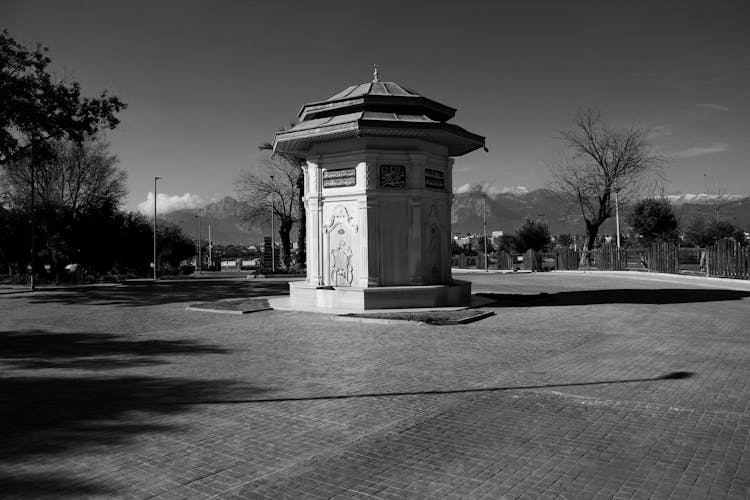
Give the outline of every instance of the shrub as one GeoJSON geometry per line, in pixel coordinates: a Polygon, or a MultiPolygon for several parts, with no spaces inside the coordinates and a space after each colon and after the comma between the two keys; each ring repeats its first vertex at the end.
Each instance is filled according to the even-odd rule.
{"type": "Polygon", "coordinates": [[[539,221],[527,219],[523,225],[516,230],[515,239],[516,250],[520,253],[524,253],[529,249],[541,251],[547,248],[551,241],[551,238],[548,225],[539,221]]]}
{"type": "Polygon", "coordinates": [[[662,240],[676,242],[678,238],[678,223],[673,211],[670,202],[666,199],[648,198],[638,201],[635,205],[627,220],[629,224],[637,234],[647,242],[662,240]]]}

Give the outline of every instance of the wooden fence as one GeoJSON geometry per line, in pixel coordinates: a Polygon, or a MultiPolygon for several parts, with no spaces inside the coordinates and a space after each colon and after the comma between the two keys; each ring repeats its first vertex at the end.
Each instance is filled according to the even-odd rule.
{"type": "Polygon", "coordinates": [[[580,253],[570,248],[559,248],[555,250],[555,269],[560,270],[578,270],[580,259],[580,253]]]}
{"type": "Polygon", "coordinates": [[[497,263],[496,268],[500,270],[513,270],[517,266],[517,262],[515,257],[509,253],[501,251],[498,251],[496,259],[497,263]]]}
{"type": "Polygon", "coordinates": [[[677,245],[669,242],[654,242],[651,246],[647,248],[647,263],[649,271],[676,274],[679,267],[679,254],[677,245]]]}
{"type": "Polygon", "coordinates": [[[732,238],[719,240],[713,245],[706,248],[705,263],[705,271],[707,276],[745,279],[750,279],[748,266],[749,260],[749,250],[732,238]]]}
{"type": "MultiPolygon", "coordinates": [[[[706,249],[690,248],[680,248],[675,243],[655,242],[650,247],[619,249],[613,245],[606,245],[591,251],[585,252],[564,248],[559,248],[547,253],[528,251],[523,257],[523,263],[519,263],[516,255],[498,251],[493,268],[504,270],[520,269],[535,271],[551,268],[559,270],[574,270],[582,268],[614,271],[637,270],[675,274],[679,272],[698,273],[708,276],[742,279],[750,279],[750,251],[732,238],[720,240],[706,249]]],[[[484,264],[481,256],[473,256],[458,255],[452,257],[452,265],[463,268],[470,267],[484,268],[484,264]]]]}
{"type": "Polygon", "coordinates": [[[541,252],[534,250],[529,249],[524,255],[523,260],[523,269],[533,271],[542,271],[542,256],[541,252]]]}
{"type": "Polygon", "coordinates": [[[594,263],[599,270],[606,270],[623,271],[627,269],[627,250],[611,245],[605,245],[593,251],[594,263]]]}

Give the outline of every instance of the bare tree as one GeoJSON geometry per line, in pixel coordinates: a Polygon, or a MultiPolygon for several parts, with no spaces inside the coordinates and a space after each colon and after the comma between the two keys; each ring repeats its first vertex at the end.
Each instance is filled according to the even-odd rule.
{"type": "Polygon", "coordinates": [[[94,247],[99,234],[88,230],[97,221],[105,220],[118,211],[127,193],[127,173],[117,167],[118,159],[110,153],[108,144],[100,139],[88,137],[81,142],[63,139],[50,139],[44,145],[44,156],[38,155],[34,162],[27,155],[0,167],[0,202],[13,209],[22,211],[31,219],[31,213],[39,224],[39,231],[34,233],[34,241],[43,244],[59,274],[62,263],[80,259],[82,249],[94,247]]]}
{"type": "MultiPolygon", "coordinates": [[[[273,155],[280,156],[290,163],[298,166],[297,179],[297,195],[298,227],[297,234],[298,246],[297,259],[298,265],[304,266],[306,262],[306,210],[304,200],[304,172],[302,167],[305,162],[304,158],[279,152],[273,152],[273,144],[269,142],[260,144],[259,149],[263,151],[271,151],[273,155]]],[[[288,128],[292,128],[295,124],[291,121],[288,128]]],[[[279,130],[285,130],[284,127],[279,130]]]]}
{"type": "Polygon", "coordinates": [[[708,219],[713,218],[713,222],[717,223],[722,219],[721,214],[721,205],[725,203],[729,200],[727,196],[727,189],[726,185],[718,175],[714,174],[709,176],[704,171],[704,179],[705,191],[708,196],[708,204],[710,204],[713,212],[705,217],[708,219]]]}
{"type": "Polygon", "coordinates": [[[279,155],[272,155],[263,160],[257,167],[241,172],[234,182],[235,191],[240,199],[248,204],[248,208],[242,217],[247,221],[263,221],[267,216],[273,199],[273,216],[279,219],[279,232],[282,243],[284,265],[288,268],[291,261],[291,244],[290,235],[295,223],[299,222],[299,189],[298,178],[300,169],[297,164],[279,155]]]}
{"type": "Polygon", "coordinates": [[[579,111],[571,127],[560,132],[559,137],[564,147],[561,157],[548,165],[552,176],[553,189],[579,207],[586,225],[587,248],[593,248],[600,226],[613,215],[615,191],[619,193],[619,201],[626,204],[647,187],[650,181],[654,181],[654,187],[661,178],[662,157],[654,153],[646,140],[647,131],[634,125],[621,129],[609,127],[604,123],[598,110],[586,108],[579,111]]]}
{"type": "MultiPolygon", "coordinates": [[[[40,207],[53,206],[69,212],[75,217],[83,211],[99,208],[106,204],[118,208],[127,193],[127,173],[117,167],[118,159],[109,152],[109,144],[99,138],[90,138],[80,143],[68,140],[53,140],[46,145],[47,153],[46,158],[35,165],[34,186],[40,207]]],[[[31,184],[31,162],[28,157],[12,163],[2,169],[3,181],[0,196],[11,206],[24,206],[29,203],[31,184]]]]}

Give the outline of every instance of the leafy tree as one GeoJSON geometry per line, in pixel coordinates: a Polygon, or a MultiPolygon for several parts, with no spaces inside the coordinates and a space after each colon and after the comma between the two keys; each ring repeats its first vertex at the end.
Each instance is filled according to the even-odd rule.
{"type": "Polygon", "coordinates": [[[637,234],[647,242],[652,242],[658,240],[663,240],[676,242],[678,238],[678,229],[679,225],[671,206],[670,202],[666,199],[652,198],[647,198],[638,201],[633,207],[632,211],[628,216],[627,220],[629,224],[637,234]]]}
{"type": "Polygon", "coordinates": [[[47,55],[48,49],[39,45],[31,49],[17,42],[4,30],[0,35],[0,93],[3,99],[3,105],[0,109],[0,165],[29,154],[33,142],[36,147],[41,147],[46,140],[68,138],[79,142],[102,128],[115,128],[119,122],[115,115],[127,106],[117,96],[111,96],[105,91],[97,98],[82,98],[79,82],[55,81],[47,68],[51,60],[47,55]]]}
{"type": "Polygon", "coordinates": [[[498,251],[500,251],[511,254],[518,253],[522,253],[517,250],[518,246],[518,242],[517,237],[513,234],[503,234],[498,241],[498,251]]]}
{"type": "Polygon", "coordinates": [[[181,262],[197,254],[197,249],[192,239],[185,235],[177,225],[168,223],[168,224],[161,223],[157,228],[157,247],[159,250],[158,260],[163,266],[166,265],[172,268],[178,268],[181,262]]]}
{"type": "Polygon", "coordinates": [[[574,238],[568,233],[564,234],[559,234],[556,241],[558,247],[565,248],[571,248],[574,244],[574,238]]]}
{"type": "Polygon", "coordinates": [[[614,214],[614,193],[619,192],[619,201],[626,203],[642,190],[645,181],[659,174],[662,158],[652,152],[647,140],[646,131],[634,125],[624,129],[611,128],[604,123],[599,111],[588,108],[579,111],[572,128],[561,131],[560,138],[565,149],[560,159],[549,165],[554,189],[561,195],[578,205],[586,225],[587,247],[593,248],[601,225],[614,214]]]}
{"type": "Polygon", "coordinates": [[[520,253],[524,253],[530,249],[538,251],[544,250],[551,243],[551,238],[548,225],[542,222],[530,219],[526,219],[523,225],[515,231],[515,248],[520,253]]]}
{"type": "MultiPolygon", "coordinates": [[[[112,216],[107,227],[102,226],[108,221],[102,219],[101,224],[83,225],[82,230],[99,230],[100,238],[84,249],[82,257],[84,262],[92,266],[96,271],[103,272],[111,271],[117,274],[126,275],[147,276],[151,274],[150,262],[153,258],[153,232],[152,223],[142,214],[135,212],[116,211],[112,216]]],[[[162,241],[158,238],[159,234],[157,231],[157,242],[163,245],[162,241]]]]}
{"type": "MultiPolygon", "coordinates": [[[[150,264],[153,258],[152,250],[153,234],[152,222],[142,214],[131,212],[117,212],[111,220],[111,229],[103,234],[112,239],[108,241],[100,241],[97,250],[97,255],[103,258],[102,268],[106,270],[112,269],[121,274],[134,274],[144,276],[150,275],[150,264]]],[[[158,254],[157,259],[162,271],[173,271],[179,268],[181,262],[191,258],[198,253],[193,240],[188,236],[175,224],[160,222],[157,228],[157,242],[158,254]]],[[[92,258],[86,262],[96,262],[92,258]]]]}
{"type": "Polygon", "coordinates": [[[0,166],[8,170],[9,166],[19,164],[25,160],[29,161],[29,211],[31,255],[31,287],[34,288],[34,274],[36,270],[36,251],[35,170],[38,162],[50,155],[50,141],[66,139],[79,143],[99,130],[115,128],[119,122],[115,115],[127,106],[117,97],[108,95],[105,90],[98,98],[82,98],[80,83],[53,79],[47,68],[51,61],[47,55],[48,49],[39,45],[32,49],[18,43],[4,29],[0,36],[0,93],[3,102],[0,108],[0,166]]]}
{"type": "Polygon", "coordinates": [[[276,155],[272,155],[264,160],[258,167],[241,172],[235,180],[235,189],[240,199],[247,202],[249,208],[244,215],[245,220],[255,220],[264,221],[268,216],[268,212],[273,199],[273,214],[279,221],[278,232],[282,242],[283,258],[286,268],[290,266],[292,256],[290,235],[295,223],[300,222],[299,189],[298,177],[300,170],[298,165],[286,158],[276,155]]]}
{"type": "MultiPolygon", "coordinates": [[[[91,255],[85,262],[92,266],[99,261],[99,269],[103,272],[114,269],[121,274],[134,274],[148,277],[151,273],[150,264],[153,258],[153,233],[152,220],[139,213],[118,211],[110,218],[110,229],[100,227],[103,237],[89,249],[97,255],[91,255]],[[97,262],[96,257],[102,259],[97,262]],[[103,241],[105,236],[108,241],[103,241]]],[[[157,227],[157,259],[162,271],[173,271],[179,268],[181,262],[191,258],[198,253],[194,241],[175,224],[160,221],[157,227]]]]}
{"type": "Polygon", "coordinates": [[[28,258],[29,242],[30,235],[29,231],[27,214],[23,210],[16,208],[5,209],[0,203],[0,263],[1,267],[0,274],[6,272],[11,275],[16,274],[20,274],[24,268],[28,258]]]}
{"type": "Polygon", "coordinates": [[[727,238],[733,238],[740,242],[746,244],[744,231],[730,221],[725,219],[716,220],[712,218],[696,215],[688,222],[685,234],[686,242],[699,247],[705,247],[711,245],[720,239],[727,238]]]}

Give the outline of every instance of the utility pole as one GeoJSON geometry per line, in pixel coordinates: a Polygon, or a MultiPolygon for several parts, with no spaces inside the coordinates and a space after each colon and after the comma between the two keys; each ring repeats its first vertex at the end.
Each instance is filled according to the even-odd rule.
{"type": "Polygon", "coordinates": [[[154,177],[154,207],[153,230],[153,280],[157,282],[157,181],[162,178],[158,177],[154,177]]]}
{"type": "Polygon", "coordinates": [[[488,265],[487,242],[486,218],[486,205],[487,195],[484,193],[482,193],[483,201],[483,223],[484,245],[484,256],[485,272],[488,272],[488,265]]]}
{"type": "Polygon", "coordinates": [[[615,197],[616,219],[616,228],[617,244],[617,248],[620,249],[621,245],[620,234],[619,211],[619,205],[618,194],[621,189],[617,188],[615,190],[615,197]]]}
{"type": "Polygon", "coordinates": [[[213,270],[212,269],[212,248],[211,231],[211,227],[209,223],[208,228],[208,242],[209,262],[209,271],[213,270]]]}
{"type": "Polygon", "coordinates": [[[36,227],[35,208],[35,164],[36,158],[35,151],[36,137],[32,137],[31,142],[31,151],[30,174],[31,185],[30,196],[30,267],[30,290],[34,292],[36,285],[35,281],[36,259],[35,232],[36,227]]]}
{"type": "Polygon", "coordinates": [[[197,214],[198,222],[198,263],[197,267],[199,274],[202,272],[202,259],[201,236],[201,211],[202,210],[198,209],[198,216],[197,214]]]}

